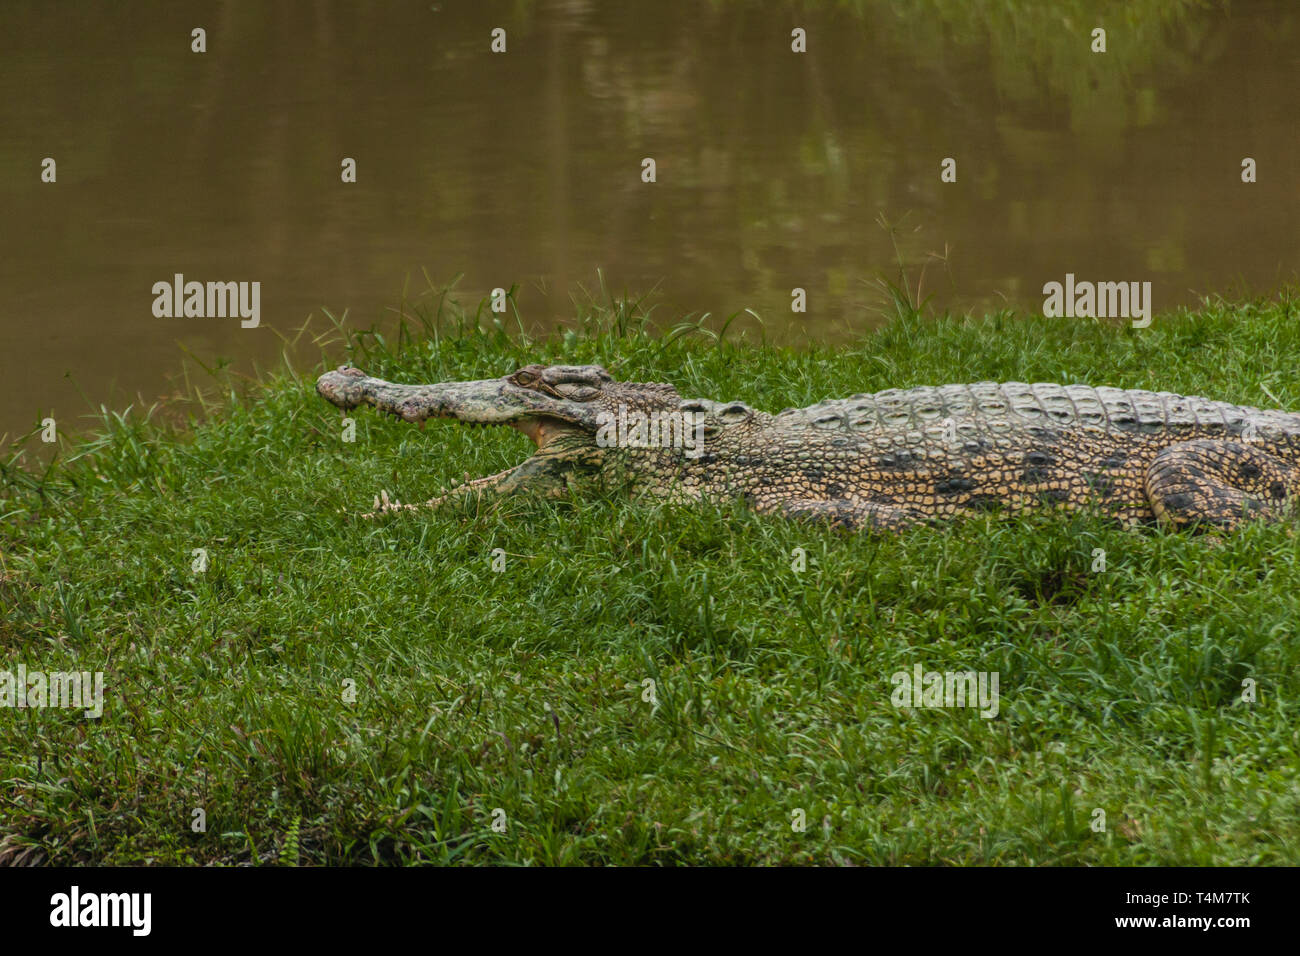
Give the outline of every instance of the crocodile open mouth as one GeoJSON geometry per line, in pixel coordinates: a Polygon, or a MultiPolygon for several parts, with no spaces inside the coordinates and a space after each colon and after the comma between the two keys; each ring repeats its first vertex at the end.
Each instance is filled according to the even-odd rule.
{"type": "Polygon", "coordinates": [[[562,435],[572,435],[583,430],[569,422],[549,416],[535,416],[508,423],[510,427],[526,435],[534,444],[538,450],[543,450],[557,438],[562,435]]]}
{"type": "MultiPolygon", "coordinates": [[[[444,419],[470,426],[508,426],[528,437],[537,451],[518,465],[497,474],[471,480],[467,474],[458,492],[467,488],[508,490],[526,481],[532,486],[546,481],[556,482],[575,467],[570,460],[581,462],[583,449],[592,444],[599,430],[600,414],[589,401],[595,394],[595,388],[573,386],[571,396],[560,393],[569,386],[565,381],[554,387],[545,382],[535,382],[522,370],[507,378],[410,386],[397,384],[367,375],[355,367],[343,366],[320,376],[315,387],[322,397],[345,412],[364,405],[421,427],[430,419],[444,419]]],[[[380,510],[391,510],[384,494],[380,510]]]]}

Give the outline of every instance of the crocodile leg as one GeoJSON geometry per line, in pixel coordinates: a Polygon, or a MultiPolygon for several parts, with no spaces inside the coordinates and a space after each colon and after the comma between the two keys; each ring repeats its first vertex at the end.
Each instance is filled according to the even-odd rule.
{"type": "Polygon", "coordinates": [[[560,496],[567,490],[571,474],[574,468],[572,463],[537,454],[518,465],[493,475],[469,481],[422,503],[405,503],[388,499],[386,492],[376,499],[375,509],[362,517],[372,517],[397,511],[414,511],[445,506],[453,502],[483,495],[505,495],[524,490],[549,496],[560,496]]]}
{"type": "Polygon", "coordinates": [[[390,500],[384,491],[376,498],[374,510],[361,516],[369,518],[398,511],[415,511],[427,508],[436,508],[454,501],[479,495],[506,492],[518,486],[515,474],[519,468],[511,468],[499,473],[470,481],[423,503],[403,503],[397,500],[390,500]]]}
{"type": "Polygon", "coordinates": [[[888,503],[842,499],[823,500],[811,499],[794,499],[781,502],[777,508],[759,510],[778,510],[790,517],[815,521],[829,522],[832,527],[850,530],[887,531],[899,531],[925,523],[926,516],[915,510],[888,503]]]}
{"type": "Polygon", "coordinates": [[[1229,529],[1253,515],[1281,516],[1300,491],[1300,469],[1280,458],[1247,444],[1231,441],[1204,439],[1173,444],[1159,453],[1147,471],[1146,492],[1157,518],[1179,526],[1201,523],[1229,529]]]}

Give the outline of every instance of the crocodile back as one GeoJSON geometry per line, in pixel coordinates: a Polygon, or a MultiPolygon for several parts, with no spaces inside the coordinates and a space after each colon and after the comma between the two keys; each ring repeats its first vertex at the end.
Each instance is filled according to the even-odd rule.
{"type": "Polygon", "coordinates": [[[826,401],[801,409],[787,409],[777,416],[780,428],[835,431],[842,429],[870,433],[926,430],[949,420],[981,431],[1038,433],[1086,428],[1113,432],[1164,435],[1180,440],[1201,437],[1255,436],[1266,441],[1300,437],[1300,415],[1163,392],[1074,385],[983,382],[895,389],[826,401]]]}

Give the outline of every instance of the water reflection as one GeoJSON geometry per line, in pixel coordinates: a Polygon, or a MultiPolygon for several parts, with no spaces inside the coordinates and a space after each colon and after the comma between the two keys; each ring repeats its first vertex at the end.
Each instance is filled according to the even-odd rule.
{"type": "Polygon", "coordinates": [[[9,3],[0,52],[0,198],[8,221],[0,242],[1,433],[30,426],[38,409],[72,417],[93,402],[158,396],[184,345],[203,358],[273,359],[285,333],[325,306],[365,324],[398,306],[401,290],[464,273],[459,288],[473,298],[516,282],[525,323],[543,327],[573,316],[570,297],[600,271],[613,289],[657,290],[665,312],[728,315],[750,306],[776,335],[795,340],[851,337],[882,317],[878,277],[897,278],[896,250],[938,308],[1041,307],[1043,282],[1064,278],[1151,282],[1157,310],[1240,285],[1265,289],[1294,276],[1297,260],[1297,38],[1300,10],[1290,3],[1116,2],[853,2],[794,5],[733,0],[612,4],[579,1],[365,5],[319,0],[313,4],[9,3]],[[154,318],[151,287],[178,272],[199,280],[261,281],[262,329],[240,330],[238,320],[154,318]],[[40,159],[57,158],[58,184],[39,183],[40,159]],[[808,314],[791,315],[792,287],[808,290],[808,314]],[[491,28],[507,30],[508,53],[488,52],[491,28]],[[207,28],[208,53],[189,52],[193,27],[207,28]],[[340,183],[342,158],[358,160],[358,183],[340,183]],[[790,30],[805,28],[810,52],[791,53],[790,30]],[[1256,158],[1259,182],[1240,182],[1242,157],[1256,158]],[[1107,28],[1107,53],[1090,52],[1093,27],[1107,28]],[[942,158],[957,160],[957,183],[940,183],[942,158]],[[658,182],[641,182],[642,158],[656,159],[658,182]]]}

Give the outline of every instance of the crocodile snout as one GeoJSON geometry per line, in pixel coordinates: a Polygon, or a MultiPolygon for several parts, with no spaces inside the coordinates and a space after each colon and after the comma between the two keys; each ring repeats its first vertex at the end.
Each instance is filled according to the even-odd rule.
{"type": "Polygon", "coordinates": [[[362,370],[344,364],[334,371],[327,372],[320,376],[316,384],[316,390],[324,399],[345,410],[353,408],[361,403],[361,382],[367,377],[362,370]]]}

